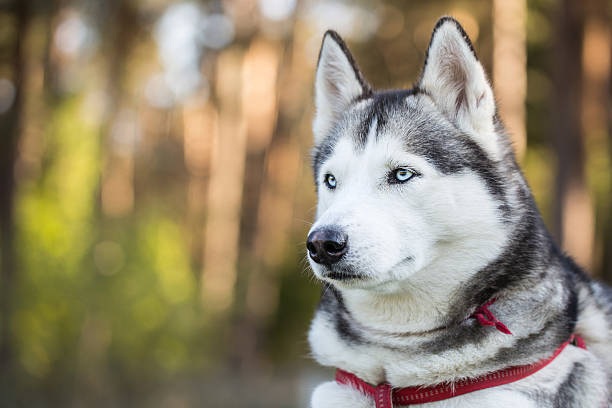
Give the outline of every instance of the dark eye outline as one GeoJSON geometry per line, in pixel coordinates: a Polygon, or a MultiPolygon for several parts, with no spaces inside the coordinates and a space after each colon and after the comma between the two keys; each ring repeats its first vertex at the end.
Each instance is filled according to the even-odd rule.
{"type": "Polygon", "coordinates": [[[388,184],[402,184],[407,182],[420,175],[417,171],[404,167],[399,167],[389,172],[388,177],[388,184]],[[401,180],[397,177],[400,172],[407,172],[409,175],[407,179],[401,180]]]}
{"type": "Polygon", "coordinates": [[[337,184],[337,180],[333,174],[332,174],[329,173],[324,176],[324,183],[326,186],[327,187],[332,190],[336,188],[337,184]]]}

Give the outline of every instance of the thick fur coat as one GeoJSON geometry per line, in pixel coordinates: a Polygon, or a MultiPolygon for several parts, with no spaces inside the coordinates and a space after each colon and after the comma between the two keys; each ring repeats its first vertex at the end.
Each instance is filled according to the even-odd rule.
{"type": "MultiPolygon", "coordinates": [[[[322,298],[310,328],[309,339],[313,356],[320,364],[349,371],[373,385],[388,381],[393,387],[426,386],[479,376],[511,366],[531,364],[548,357],[575,332],[584,338],[588,351],[570,345],[543,370],[516,382],[422,405],[428,407],[608,407],[612,382],[612,290],[590,279],[555,245],[542,221],[529,188],[517,164],[509,139],[497,114],[493,92],[470,41],[458,22],[445,16],[434,28],[422,74],[414,89],[375,92],[366,81],[343,41],[331,30],[324,35],[316,74],[313,165],[318,197],[317,215],[308,238],[309,259],[313,272],[323,283],[322,298]],[[511,336],[469,318],[476,309],[494,297],[497,301],[488,309],[513,332],[511,336]]],[[[375,402],[357,390],[331,381],[318,386],[312,396],[312,408],[371,408],[375,402]]]]}

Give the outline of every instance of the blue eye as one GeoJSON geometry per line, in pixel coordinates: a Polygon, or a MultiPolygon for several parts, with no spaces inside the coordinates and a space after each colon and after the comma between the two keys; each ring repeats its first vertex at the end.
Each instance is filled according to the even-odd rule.
{"type": "Polygon", "coordinates": [[[337,184],[337,181],[335,177],[331,174],[327,174],[326,176],[325,174],[324,182],[326,186],[330,189],[335,189],[337,184]]]}
{"type": "Polygon", "coordinates": [[[390,183],[403,183],[408,181],[418,174],[417,173],[413,171],[406,168],[398,168],[393,171],[390,175],[389,180],[390,183]]]}

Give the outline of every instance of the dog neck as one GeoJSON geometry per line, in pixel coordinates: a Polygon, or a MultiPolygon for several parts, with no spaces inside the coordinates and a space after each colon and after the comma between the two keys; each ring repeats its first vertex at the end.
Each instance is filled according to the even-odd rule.
{"type": "Polygon", "coordinates": [[[356,322],[368,329],[395,334],[417,334],[434,330],[444,327],[447,323],[446,317],[449,311],[448,302],[444,302],[443,297],[435,297],[422,291],[425,289],[415,285],[412,289],[399,293],[386,294],[364,290],[347,290],[341,291],[348,311],[356,322]]]}

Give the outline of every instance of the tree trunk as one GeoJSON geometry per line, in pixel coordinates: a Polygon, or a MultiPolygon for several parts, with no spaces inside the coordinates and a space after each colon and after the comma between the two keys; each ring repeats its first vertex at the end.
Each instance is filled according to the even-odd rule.
{"type": "Polygon", "coordinates": [[[24,58],[23,41],[29,20],[29,3],[25,0],[20,0],[13,3],[11,12],[16,20],[15,35],[10,36],[12,42],[0,45],[7,50],[5,55],[9,55],[12,60],[9,64],[15,91],[12,104],[8,110],[0,115],[0,135],[3,139],[0,151],[0,394],[4,403],[10,407],[16,404],[14,392],[15,365],[14,361],[13,340],[11,335],[12,299],[16,276],[13,240],[14,230],[13,217],[15,185],[14,171],[17,153],[17,143],[19,138],[22,107],[22,74],[24,70],[24,58]]]}
{"type": "Polygon", "coordinates": [[[494,0],[493,5],[493,33],[494,37],[493,60],[493,78],[495,93],[498,103],[501,117],[509,133],[518,159],[522,159],[526,149],[527,141],[525,118],[525,102],[527,90],[526,31],[527,7],[526,0],[494,0]]]}
{"type": "MultiPolygon", "coordinates": [[[[600,155],[606,150],[608,129],[608,115],[607,108],[609,99],[610,61],[610,29],[607,0],[585,0],[584,5],[585,11],[583,49],[582,54],[583,84],[582,83],[583,102],[581,119],[584,139],[587,147],[586,152],[586,163],[591,163],[588,167],[598,178],[611,170],[604,163],[600,155]]],[[[611,193],[606,187],[596,183],[591,185],[591,194],[597,199],[593,201],[599,205],[592,205],[593,218],[591,222],[593,233],[592,241],[587,240],[583,241],[585,250],[587,244],[591,244],[592,262],[592,272],[594,276],[600,277],[602,273],[602,262],[605,255],[606,223],[610,216],[608,199],[611,193]]]]}
{"type": "Polygon", "coordinates": [[[582,264],[588,263],[592,254],[592,245],[584,244],[591,242],[593,235],[592,210],[585,180],[583,131],[581,127],[582,95],[582,51],[584,24],[584,14],[583,3],[570,0],[562,0],[558,7],[553,66],[552,139],[557,156],[556,189],[553,232],[563,248],[576,258],[582,264]]]}

